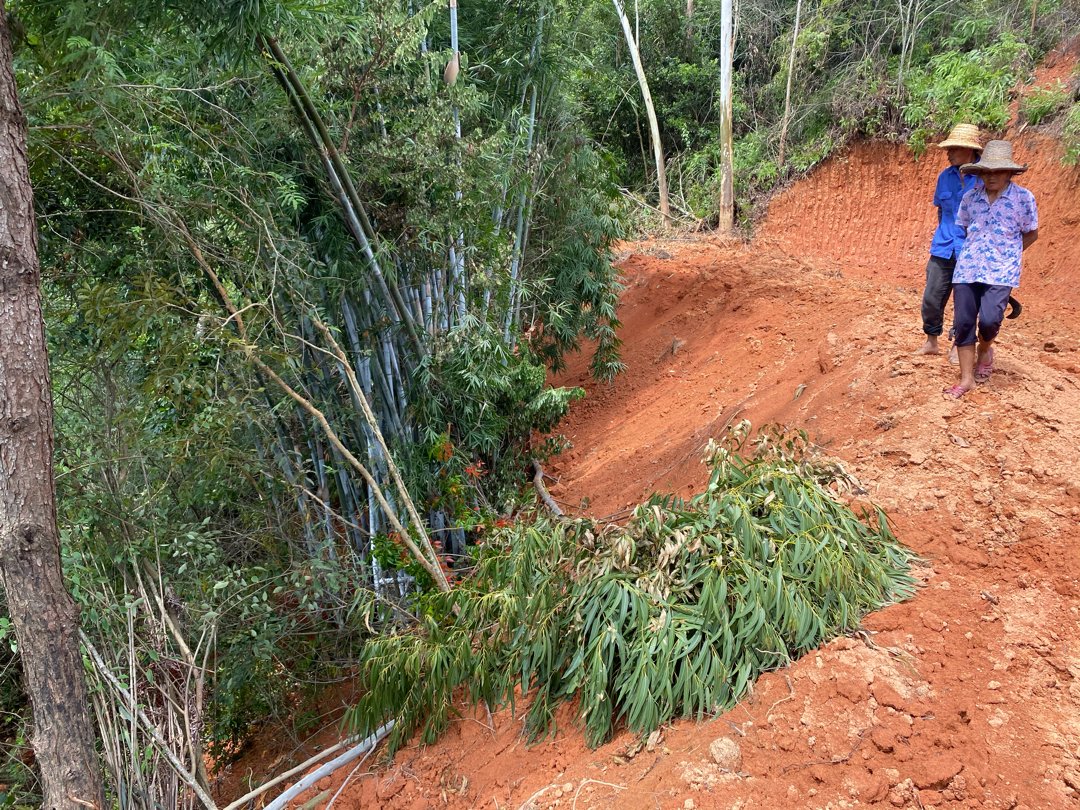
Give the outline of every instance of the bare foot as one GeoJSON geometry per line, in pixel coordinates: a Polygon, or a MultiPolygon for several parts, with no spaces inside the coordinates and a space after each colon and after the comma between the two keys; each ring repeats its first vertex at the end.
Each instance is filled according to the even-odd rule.
{"type": "Polygon", "coordinates": [[[948,356],[948,362],[952,365],[959,365],[959,360],[958,353],[956,344],[953,343],[948,356]]]}
{"type": "Polygon", "coordinates": [[[916,356],[931,355],[939,354],[938,342],[935,337],[928,337],[926,341],[915,353],[916,356]]]}

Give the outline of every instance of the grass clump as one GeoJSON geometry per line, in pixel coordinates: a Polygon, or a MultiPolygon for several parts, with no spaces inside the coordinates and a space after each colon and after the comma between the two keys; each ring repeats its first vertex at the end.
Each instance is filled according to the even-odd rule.
{"type": "Polygon", "coordinates": [[[1065,152],[1063,160],[1066,165],[1076,166],[1080,161],[1080,102],[1076,102],[1071,107],[1065,117],[1062,133],[1062,139],[1065,152]]]}
{"type": "Polygon", "coordinates": [[[618,724],[644,735],[675,716],[701,716],[732,706],[760,673],[783,665],[835,635],[855,628],[865,612],[911,595],[915,584],[907,572],[911,554],[897,543],[881,510],[856,515],[838,496],[853,483],[840,466],[816,459],[803,435],[766,434],[747,454],[742,452],[749,425],[722,444],[710,443],[705,459],[712,471],[705,491],[688,500],[660,495],[637,507],[625,526],[585,520],[554,522],[543,518],[510,526],[476,550],[475,571],[454,593],[428,596],[419,628],[372,640],[362,660],[364,695],[347,717],[356,732],[368,733],[392,716],[399,721],[390,744],[396,749],[418,728],[429,743],[447,726],[459,690],[473,701],[505,706],[519,693],[532,695],[525,726],[533,738],[549,733],[557,706],[575,698],[589,746],[603,744],[618,724]]]}
{"type": "Polygon", "coordinates": [[[1020,115],[1029,125],[1037,126],[1069,105],[1069,90],[1059,79],[1055,85],[1043,88],[1034,88],[1021,100],[1020,115]]]}

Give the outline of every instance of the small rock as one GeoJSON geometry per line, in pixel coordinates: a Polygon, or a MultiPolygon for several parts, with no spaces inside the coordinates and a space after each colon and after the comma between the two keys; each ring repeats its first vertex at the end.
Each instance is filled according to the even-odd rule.
{"type": "Polygon", "coordinates": [[[871,774],[858,788],[858,799],[862,802],[868,804],[874,804],[885,799],[891,789],[888,781],[883,775],[877,774],[871,774]]]}
{"type": "Polygon", "coordinates": [[[405,785],[405,780],[399,773],[394,773],[377,784],[376,793],[378,798],[384,801],[390,799],[402,790],[405,785]]]}
{"type": "Polygon", "coordinates": [[[987,685],[988,690],[997,690],[1001,688],[1002,684],[997,681],[990,681],[987,685]]]}
{"type": "Polygon", "coordinates": [[[867,684],[858,680],[846,678],[842,678],[837,680],[835,687],[837,692],[852,703],[857,704],[862,704],[867,699],[867,684]]]}
{"type": "Polygon", "coordinates": [[[947,787],[954,777],[960,773],[964,765],[957,759],[946,754],[942,754],[924,761],[920,764],[919,771],[913,778],[914,785],[921,790],[939,790],[947,787]]]}
{"type": "Polygon", "coordinates": [[[945,621],[932,612],[927,611],[921,616],[922,623],[926,628],[935,632],[942,632],[946,626],[945,621]]]}
{"type": "Polygon", "coordinates": [[[684,810],[695,810],[696,806],[695,801],[691,798],[689,798],[684,801],[683,806],[684,810]]]}
{"type": "Polygon", "coordinates": [[[1080,791],[1080,771],[1074,770],[1067,770],[1063,775],[1063,780],[1065,784],[1074,790],[1080,791]]]}
{"type": "Polygon", "coordinates": [[[876,748],[883,753],[892,753],[895,745],[893,734],[883,727],[877,727],[871,733],[871,739],[876,748]]]}
{"type": "Polygon", "coordinates": [[[709,748],[711,757],[718,766],[727,771],[736,772],[740,769],[742,761],[741,749],[736,741],[729,737],[720,737],[711,742],[709,748]]]}
{"type": "Polygon", "coordinates": [[[907,712],[910,701],[901,696],[899,692],[889,684],[882,680],[876,680],[871,686],[871,693],[880,705],[887,708],[891,708],[898,712],[907,712]]]}

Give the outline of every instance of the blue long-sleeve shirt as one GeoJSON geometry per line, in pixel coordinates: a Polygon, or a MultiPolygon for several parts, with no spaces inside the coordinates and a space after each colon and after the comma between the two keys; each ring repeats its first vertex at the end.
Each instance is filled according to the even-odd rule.
{"type": "Polygon", "coordinates": [[[930,255],[945,259],[954,259],[958,257],[963,246],[965,237],[963,229],[956,226],[956,214],[964,194],[969,190],[981,184],[974,175],[962,175],[957,167],[949,166],[939,174],[933,200],[933,204],[939,208],[939,223],[931,241],[930,255]]]}

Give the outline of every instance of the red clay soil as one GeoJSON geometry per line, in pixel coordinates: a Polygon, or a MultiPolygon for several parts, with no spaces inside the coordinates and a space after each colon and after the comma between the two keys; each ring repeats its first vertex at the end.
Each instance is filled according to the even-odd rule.
{"type": "Polygon", "coordinates": [[[632,244],[619,261],[626,287],[621,310],[626,373],[608,386],[589,381],[584,357],[559,381],[589,390],[564,424],[573,448],[552,464],[553,494],[573,511],[605,517],[637,503],[654,490],[694,492],[707,480],[699,455],[706,440],[742,418],[803,428],[827,452],[839,458],[893,519],[899,538],[926,560],[917,572],[924,585],[912,600],[867,616],[862,629],[761,678],[739,706],[707,722],[676,721],[646,748],[625,732],[600,750],[588,750],[567,712],[554,740],[528,748],[510,711],[468,711],[435,746],[403,748],[392,764],[345,768],[294,804],[338,808],[840,808],[876,805],[903,808],[1063,808],[1080,806],[1080,341],[1078,326],[1080,247],[1080,171],[1062,169],[1057,141],[1031,130],[1018,135],[1017,156],[1032,167],[1020,182],[1035,193],[1040,209],[1040,240],[1025,256],[1022,317],[1004,326],[992,380],[957,402],[940,394],[959,374],[943,357],[914,357],[922,338],[918,313],[926,251],[935,216],[929,200],[942,157],[932,152],[917,162],[904,147],[880,143],[857,145],[775,199],[760,236],[747,245],[701,239],[632,244]]]}

